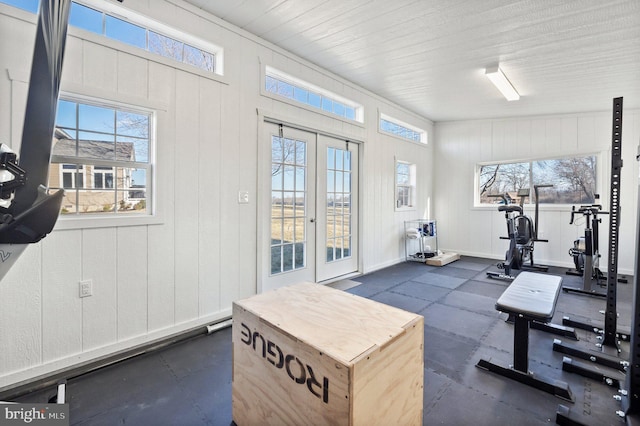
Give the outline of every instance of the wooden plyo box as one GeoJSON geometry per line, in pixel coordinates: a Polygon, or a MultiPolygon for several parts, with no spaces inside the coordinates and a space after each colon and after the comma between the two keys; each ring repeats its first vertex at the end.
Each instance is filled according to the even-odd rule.
{"type": "Polygon", "coordinates": [[[303,283],[270,291],[233,303],[233,361],[232,402],[233,420],[238,426],[255,425],[375,425],[421,425],[423,408],[423,316],[411,313],[319,284],[303,283]]]}
{"type": "Polygon", "coordinates": [[[460,259],[460,255],[456,253],[443,253],[443,254],[426,259],[426,264],[434,266],[443,266],[453,262],[460,259]]]}

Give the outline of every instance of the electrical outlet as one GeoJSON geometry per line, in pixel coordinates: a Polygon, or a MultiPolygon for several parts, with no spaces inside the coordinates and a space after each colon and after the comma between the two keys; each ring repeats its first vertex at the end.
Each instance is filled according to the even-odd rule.
{"type": "Polygon", "coordinates": [[[79,282],[79,296],[80,298],[87,297],[92,295],[92,280],[84,280],[79,282]]]}

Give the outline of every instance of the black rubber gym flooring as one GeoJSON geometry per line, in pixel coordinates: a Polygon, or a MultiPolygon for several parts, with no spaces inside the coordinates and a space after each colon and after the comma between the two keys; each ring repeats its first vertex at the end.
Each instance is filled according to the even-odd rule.
{"type": "MultiPolygon", "coordinates": [[[[505,321],[506,315],[495,311],[494,304],[509,282],[487,279],[485,270],[496,270],[493,260],[465,257],[441,268],[412,262],[400,264],[354,279],[361,284],[346,291],[423,315],[425,319],[424,367],[424,425],[543,425],[555,423],[559,404],[569,407],[572,417],[584,424],[597,426],[625,424],[616,413],[622,407],[613,397],[619,389],[562,370],[563,355],[552,350],[554,335],[538,330],[530,330],[529,369],[535,373],[569,383],[575,397],[573,404],[554,396],[476,367],[477,360],[484,358],[505,366],[512,363],[513,326],[505,321]]],[[[134,358],[70,380],[66,388],[72,425],[231,425],[231,328],[210,335],[198,337],[156,352],[134,358]]],[[[559,298],[553,322],[561,325],[563,316],[585,322],[596,323],[604,320],[600,311],[605,309],[605,299],[562,292],[559,298]]],[[[618,329],[629,328],[633,280],[629,276],[629,284],[618,284],[618,329]]],[[[577,330],[578,342],[559,337],[564,342],[588,349],[595,349],[596,336],[589,331],[577,330]]],[[[549,273],[562,276],[564,285],[581,286],[581,278],[566,275],[563,268],[551,268],[549,273]]],[[[45,402],[47,391],[21,397],[24,402],[45,402]]],[[[628,350],[628,343],[622,342],[623,358],[628,350]]]]}

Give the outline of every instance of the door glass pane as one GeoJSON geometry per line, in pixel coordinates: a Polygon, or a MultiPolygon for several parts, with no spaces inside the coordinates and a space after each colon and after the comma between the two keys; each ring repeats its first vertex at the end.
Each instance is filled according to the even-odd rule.
{"type": "Polygon", "coordinates": [[[282,267],[283,272],[285,271],[289,271],[293,269],[293,245],[291,244],[285,244],[283,247],[283,269],[282,267]]]}
{"type": "Polygon", "coordinates": [[[350,206],[351,192],[351,155],[349,151],[336,148],[328,148],[327,155],[327,191],[326,195],[327,205],[326,231],[327,239],[327,262],[336,261],[350,256],[351,226],[350,206]]]}
{"type": "Polygon", "coordinates": [[[304,250],[305,244],[303,243],[296,243],[295,246],[295,266],[294,264],[295,269],[299,269],[304,267],[304,250]]]}
{"type": "Polygon", "coordinates": [[[281,263],[282,259],[281,246],[277,245],[279,246],[272,246],[271,249],[271,272],[272,274],[276,274],[282,271],[282,267],[281,263]]]}
{"type": "Polygon", "coordinates": [[[333,246],[334,242],[334,238],[328,238],[327,241],[327,262],[331,262],[331,261],[335,260],[334,250],[333,246]]]}
{"type": "Polygon", "coordinates": [[[272,150],[272,177],[271,191],[272,197],[271,220],[271,275],[306,267],[306,228],[307,170],[306,160],[307,156],[307,142],[273,135],[271,140],[272,150]]]}

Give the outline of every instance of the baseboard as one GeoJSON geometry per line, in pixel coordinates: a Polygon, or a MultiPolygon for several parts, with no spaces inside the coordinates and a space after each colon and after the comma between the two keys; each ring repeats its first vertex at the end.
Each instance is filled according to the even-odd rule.
{"type": "Polygon", "coordinates": [[[208,333],[207,326],[216,323],[227,320],[231,317],[231,309],[227,309],[216,314],[183,323],[167,328],[83,353],[73,355],[0,377],[0,401],[5,401],[13,399],[20,395],[39,389],[53,385],[63,379],[69,379],[117,362],[164,347],[181,340],[189,338],[201,333],[208,333]]]}

